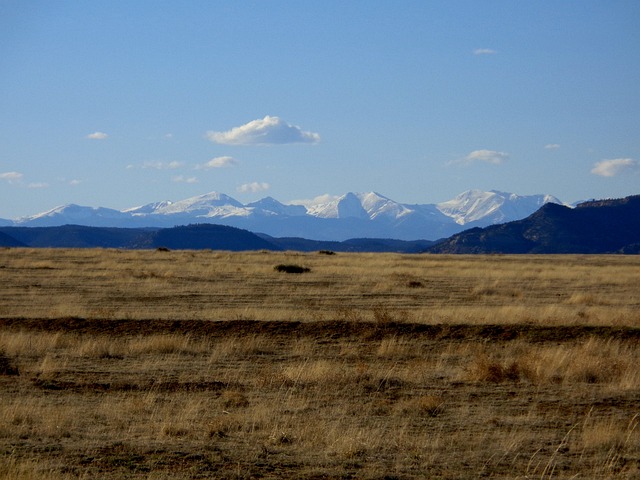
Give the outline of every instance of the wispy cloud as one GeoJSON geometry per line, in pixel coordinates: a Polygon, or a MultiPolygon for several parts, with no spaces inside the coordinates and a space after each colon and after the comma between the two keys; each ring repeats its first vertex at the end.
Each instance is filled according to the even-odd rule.
{"type": "Polygon", "coordinates": [[[172,177],[172,181],[176,183],[186,183],[191,184],[198,183],[198,181],[197,177],[191,176],[193,177],[188,177],[181,175],[176,176],[172,177]]]}
{"type": "Polygon", "coordinates": [[[237,187],[237,191],[241,193],[255,193],[270,190],[270,184],[263,182],[251,182],[253,183],[248,183],[241,185],[237,187]]]}
{"type": "Polygon", "coordinates": [[[98,131],[95,132],[87,135],[85,138],[93,140],[104,140],[108,138],[110,136],[106,133],[98,131]]]}
{"type": "Polygon", "coordinates": [[[486,48],[478,48],[473,51],[474,55],[492,55],[497,54],[497,51],[492,49],[486,48]]]}
{"type": "Polygon", "coordinates": [[[262,119],[254,120],[248,123],[224,132],[210,131],[206,133],[206,137],[211,141],[215,143],[229,145],[274,145],[300,143],[305,143],[314,144],[320,142],[320,135],[309,131],[303,131],[300,127],[293,125],[287,123],[278,117],[266,116],[262,119]]]}
{"type": "Polygon", "coordinates": [[[74,186],[78,185],[82,183],[82,181],[77,179],[73,179],[68,182],[69,185],[74,186]]]}
{"type": "Polygon", "coordinates": [[[196,169],[208,169],[229,167],[234,166],[238,164],[237,160],[230,156],[219,156],[221,157],[216,157],[203,164],[196,165],[196,169]]]}
{"type": "Polygon", "coordinates": [[[0,180],[2,180],[6,181],[11,184],[22,182],[21,181],[24,175],[21,173],[13,171],[10,172],[0,173],[0,180]]]}
{"type": "Polygon", "coordinates": [[[628,158],[619,158],[615,159],[606,159],[596,163],[591,171],[592,174],[605,177],[612,177],[627,172],[640,172],[640,163],[634,159],[628,158]]]}
{"type": "Polygon", "coordinates": [[[551,143],[553,144],[548,144],[543,147],[546,149],[551,150],[555,150],[560,148],[560,146],[559,144],[551,143]]]}
{"type": "Polygon", "coordinates": [[[459,159],[453,160],[447,163],[447,165],[453,165],[457,164],[468,165],[479,162],[488,164],[499,165],[507,161],[509,157],[508,153],[499,151],[482,149],[473,151],[464,157],[459,159]]]}
{"type": "Polygon", "coordinates": [[[48,188],[49,186],[49,184],[45,182],[32,182],[27,185],[28,188],[35,189],[48,188]]]}
{"type": "MultiPolygon", "coordinates": [[[[139,168],[145,169],[166,170],[171,170],[180,168],[184,166],[184,162],[176,161],[166,162],[158,161],[154,162],[148,161],[142,164],[139,168]]],[[[137,167],[134,165],[129,165],[125,168],[133,169],[137,167]]]]}
{"type": "Polygon", "coordinates": [[[184,162],[176,161],[172,161],[170,162],[157,162],[150,164],[147,165],[147,168],[164,169],[176,169],[180,168],[184,166],[184,162]]]}

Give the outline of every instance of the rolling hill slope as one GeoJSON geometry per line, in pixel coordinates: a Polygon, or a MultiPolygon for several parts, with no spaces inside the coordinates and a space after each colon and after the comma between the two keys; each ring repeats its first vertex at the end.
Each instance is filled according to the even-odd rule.
{"type": "Polygon", "coordinates": [[[562,253],[638,253],[640,249],[640,195],[619,199],[584,202],[573,209],[552,203],[547,203],[534,213],[525,219],[484,228],[475,228],[455,235],[427,249],[431,253],[545,253],[549,254],[562,253]]]}

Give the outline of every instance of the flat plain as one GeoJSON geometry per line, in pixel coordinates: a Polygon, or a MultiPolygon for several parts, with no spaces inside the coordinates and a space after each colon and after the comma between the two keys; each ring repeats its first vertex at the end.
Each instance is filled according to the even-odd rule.
{"type": "Polygon", "coordinates": [[[73,250],[69,249],[1,249],[0,262],[0,478],[84,479],[291,478],[324,479],[510,478],[515,479],[640,478],[640,287],[640,256],[468,256],[271,252],[73,250]],[[275,266],[296,265],[309,271],[288,274],[275,266]]]}

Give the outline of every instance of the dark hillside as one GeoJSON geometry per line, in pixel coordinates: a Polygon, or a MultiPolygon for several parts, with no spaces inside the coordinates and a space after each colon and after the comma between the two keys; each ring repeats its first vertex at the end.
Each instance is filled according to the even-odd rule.
{"type": "Polygon", "coordinates": [[[209,224],[197,224],[195,225],[183,226],[159,230],[152,237],[149,247],[164,247],[174,249],[207,249],[241,251],[269,249],[267,250],[280,250],[280,248],[260,237],[246,230],[221,225],[209,224]]]}
{"type": "Polygon", "coordinates": [[[163,229],[90,227],[75,225],[68,225],[57,227],[0,227],[0,246],[23,246],[41,248],[112,248],[139,249],[163,247],[174,249],[213,249],[236,250],[258,250],[262,249],[279,250],[280,248],[250,232],[232,227],[208,224],[163,229]],[[10,241],[15,242],[6,245],[10,241]]]}
{"type": "Polygon", "coordinates": [[[278,246],[284,250],[307,251],[331,250],[338,252],[385,252],[408,253],[419,253],[434,243],[433,241],[425,240],[420,240],[410,241],[379,238],[357,238],[341,241],[322,241],[293,237],[274,238],[263,234],[257,234],[262,238],[278,246]]]}
{"type": "Polygon", "coordinates": [[[579,205],[574,209],[551,203],[545,205],[532,215],[522,220],[480,229],[472,229],[456,235],[426,250],[431,253],[544,253],[548,254],[579,253],[593,254],[600,253],[636,253],[640,242],[640,195],[614,200],[591,201],[579,205]]]}
{"type": "Polygon", "coordinates": [[[13,237],[5,233],[0,231],[0,247],[23,247],[26,245],[25,244],[17,240],[13,237]]]}
{"type": "Polygon", "coordinates": [[[114,228],[100,227],[91,227],[76,225],[66,225],[58,227],[8,227],[0,228],[0,232],[10,236],[21,242],[23,246],[43,248],[49,247],[58,248],[131,248],[131,246],[144,241],[144,237],[148,236],[154,230],[140,229],[114,228]]]}

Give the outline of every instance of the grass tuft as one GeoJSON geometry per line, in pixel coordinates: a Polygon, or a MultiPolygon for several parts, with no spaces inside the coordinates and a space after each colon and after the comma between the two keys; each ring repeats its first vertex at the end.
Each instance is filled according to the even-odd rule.
{"type": "Polygon", "coordinates": [[[468,379],[472,381],[488,382],[493,383],[502,383],[507,381],[516,382],[520,380],[523,372],[519,363],[514,361],[503,363],[495,360],[484,354],[479,354],[468,368],[468,379]]]}

